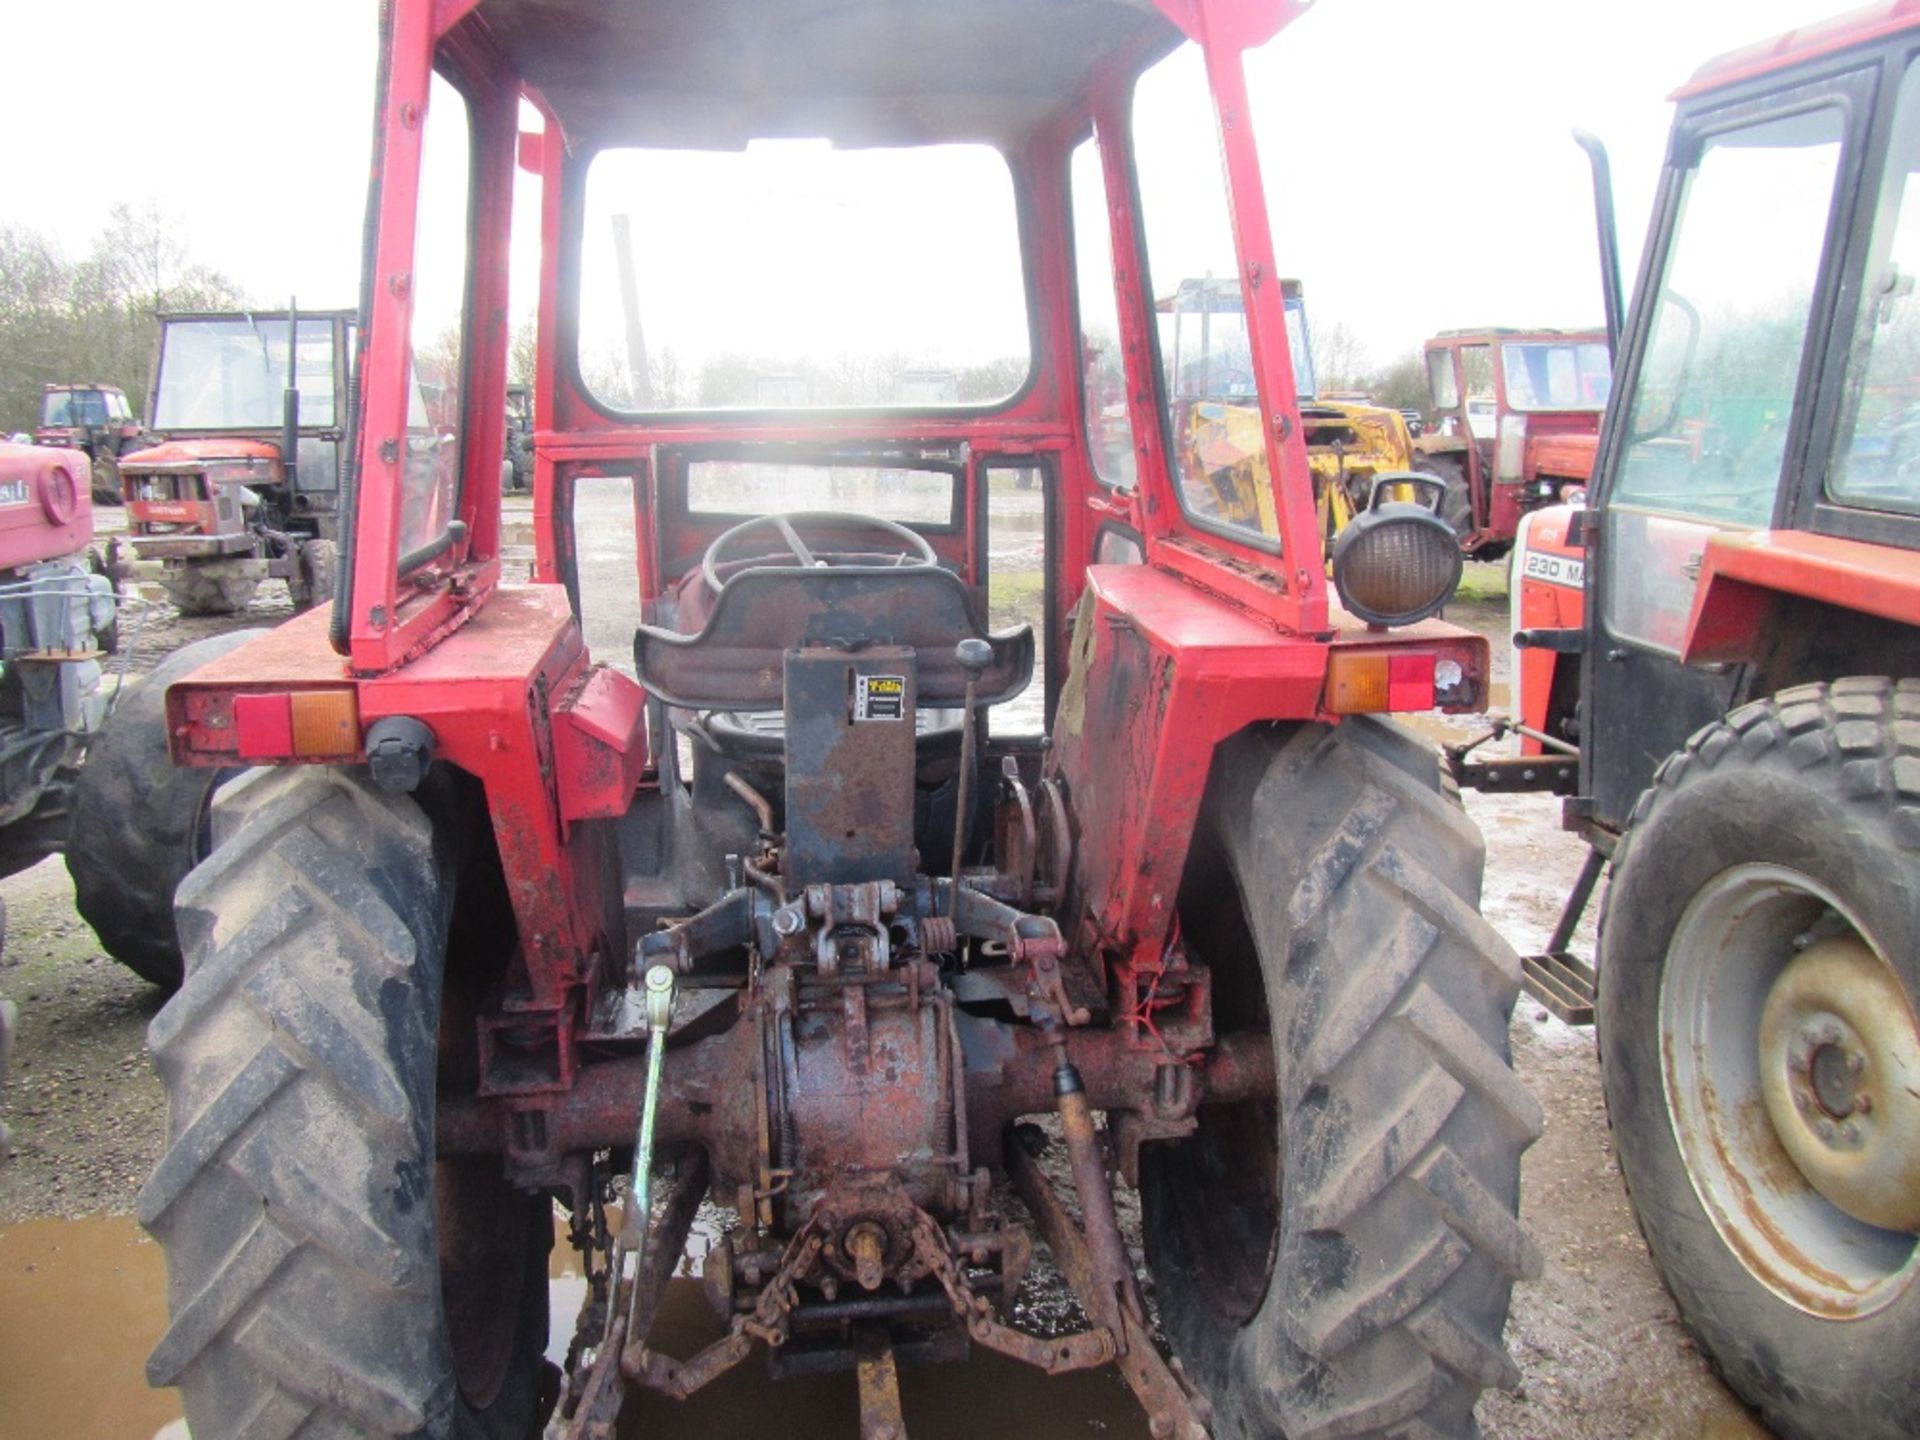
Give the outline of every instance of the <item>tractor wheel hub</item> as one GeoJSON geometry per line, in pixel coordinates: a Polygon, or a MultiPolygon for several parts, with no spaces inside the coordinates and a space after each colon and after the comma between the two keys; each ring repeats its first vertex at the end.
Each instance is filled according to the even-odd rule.
{"type": "Polygon", "coordinates": [[[1807,1181],[1830,1202],[1858,1220],[1893,1231],[1920,1231],[1920,1054],[1920,1031],[1893,972],[1857,937],[1824,939],[1808,947],[1783,970],[1767,995],[1759,1032],[1762,1090],[1767,1114],[1779,1141],[1807,1181]]]}

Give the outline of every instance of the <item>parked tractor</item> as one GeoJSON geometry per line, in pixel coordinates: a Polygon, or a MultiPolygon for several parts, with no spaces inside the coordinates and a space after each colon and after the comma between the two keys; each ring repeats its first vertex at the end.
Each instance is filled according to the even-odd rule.
{"type": "Polygon", "coordinates": [[[1914,461],[1916,212],[1920,212],[1920,15],[1883,5],[1712,61],[1683,86],[1632,312],[1625,324],[1588,507],[1546,508],[1523,521],[1516,558],[1517,687],[1527,754],[1509,759],[1457,758],[1462,782],[1502,789],[1545,783],[1567,795],[1565,820],[1592,848],[1545,954],[1527,958],[1528,988],[1568,1019],[1596,1021],[1617,1155],[1654,1260],[1705,1354],[1780,1436],[1888,1439],[1920,1433],[1920,1007],[1920,468],[1914,461]],[[1571,953],[1577,923],[1610,862],[1597,965],[1571,953]]]}
{"type": "Polygon", "coordinates": [[[103,683],[102,659],[117,648],[119,607],[110,582],[88,549],[93,533],[88,457],[77,450],[0,443],[0,875],[9,875],[63,850],[75,881],[77,906],[113,957],[158,984],[178,984],[181,960],[172,911],[172,887],[202,855],[208,796],[221,774],[171,767],[161,705],[167,683],[236,644],[241,637],[223,637],[183,648],[157,669],[153,679],[127,688],[103,683]]]}
{"type": "MultiPolygon", "coordinates": [[[[1150,240],[1187,222],[1193,151],[1151,142],[1176,105],[1194,107],[1221,149],[1222,275],[1276,276],[1241,58],[1296,16],[1293,3],[867,0],[811,11],[747,0],[397,0],[385,6],[360,369],[339,596],[173,683],[166,712],[181,766],[250,768],[215,799],[212,852],[177,892],[188,976],[149,1034],[170,1107],[168,1146],[138,1205],[168,1257],[171,1321],[148,1364],[202,1438],[250,1432],[608,1436],[628,1390],[683,1400],[758,1355],[782,1375],[854,1371],[864,1436],[906,1435],[895,1366],[989,1349],[1052,1373],[1115,1367],[1162,1436],[1471,1436],[1480,1392],[1518,1379],[1501,1339],[1511,1284],[1541,1263],[1517,1219],[1520,1156],[1542,1123],[1507,1054],[1519,962],[1477,912],[1484,849],[1425,746],[1389,712],[1480,709],[1490,684],[1486,641],[1435,619],[1462,567],[1454,534],[1423,505],[1384,501],[1347,525],[1328,577],[1280,287],[1244,287],[1245,366],[1263,414],[1261,523],[1225,518],[1180,435],[1155,320],[1150,240]],[[582,335],[619,317],[600,213],[638,208],[697,229],[687,264],[733,265],[713,217],[747,205],[769,265],[723,270],[727,286],[757,284],[803,234],[818,295],[880,356],[940,345],[925,320],[958,293],[1029,346],[1030,374],[998,403],[638,412],[591,388],[582,335]],[[550,244],[539,308],[534,581],[507,584],[498,553],[514,165],[537,176],[550,244]],[[994,631],[982,620],[1001,471],[1043,471],[1043,622],[994,631]],[[613,664],[586,652],[588,492],[630,495],[642,620],[613,664]],[[709,1346],[674,1354],[653,1325],[702,1202],[726,1215],[702,1276],[721,1328],[709,1346]],[[556,1201],[591,1277],[556,1402],[541,1373],[556,1201]],[[1090,405],[1083,314],[1115,316],[1124,401],[1090,405]],[[1083,1313],[1040,1330],[1020,1302],[1040,1238],[1083,1313]],[[1138,1187],[1163,1353],[1115,1202],[1115,1181],[1138,1187]],[[847,256],[889,299],[857,317],[817,269],[847,256]],[[1039,668],[1044,736],[1001,722],[1039,668]],[[794,494],[863,494],[864,512],[786,510],[794,494]],[[466,316],[459,356],[422,344],[451,314],[466,316]],[[1116,454],[1135,461],[1124,488],[1101,478],[1116,454]]],[[[706,274],[639,268],[639,289],[720,294],[706,274]]]]}
{"type": "Polygon", "coordinates": [[[35,444],[81,450],[89,459],[91,497],[96,504],[119,505],[123,499],[118,467],[120,455],[141,445],[142,433],[138,418],[133,415],[123,392],[112,385],[68,383],[43,385],[40,418],[34,434],[35,444]]]}
{"type": "Polygon", "coordinates": [[[1605,331],[1448,330],[1425,344],[1425,359],[1436,428],[1415,440],[1418,467],[1441,478],[1446,488],[1441,513],[1454,527],[1467,554],[1489,561],[1507,555],[1523,515],[1582,495],[1590,479],[1601,419],[1611,388],[1611,368],[1605,331]]]}
{"type": "MultiPolygon", "coordinates": [[[[1159,306],[1162,354],[1169,368],[1168,386],[1176,398],[1176,442],[1187,451],[1182,463],[1207,475],[1215,518],[1276,534],[1263,421],[1250,364],[1247,320],[1237,280],[1186,279],[1159,306]]],[[[1329,545],[1348,522],[1370,506],[1375,479],[1390,473],[1403,474],[1415,468],[1414,444],[1404,418],[1397,410],[1318,396],[1302,288],[1298,280],[1281,280],[1298,409],[1313,477],[1319,526],[1329,545]]]]}
{"type": "Polygon", "coordinates": [[[162,314],[149,410],[151,445],[123,456],[120,467],[128,511],[130,556],[114,555],[115,576],[158,584],[183,614],[232,614],[245,608],[264,578],[284,579],[298,610],[327,600],[333,591],[355,312],[255,312],[162,314]]]}
{"type": "Polygon", "coordinates": [[[100,659],[114,643],[116,608],[110,583],[90,565],[86,550],[93,534],[89,458],[80,450],[0,443],[0,874],[12,874],[62,848],[71,784],[88,741],[104,722],[108,697],[102,686],[100,659]]]}

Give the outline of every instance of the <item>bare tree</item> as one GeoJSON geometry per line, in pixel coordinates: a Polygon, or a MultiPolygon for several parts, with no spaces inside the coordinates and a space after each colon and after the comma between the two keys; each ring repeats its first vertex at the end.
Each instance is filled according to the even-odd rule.
{"type": "Polygon", "coordinates": [[[1360,388],[1368,368],[1367,348],[1354,331],[1342,321],[1326,326],[1316,326],[1310,331],[1317,385],[1321,390],[1360,388]]]}
{"type": "Polygon", "coordinates": [[[508,370],[509,384],[530,387],[534,382],[537,364],[537,321],[532,317],[526,317],[514,329],[510,340],[508,370]]]}
{"type": "Polygon", "coordinates": [[[174,222],[152,199],[139,205],[117,203],[83,259],[70,262],[50,239],[24,226],[0,226],[0,426],[8,431],[31,429],[37,419],[41,386],[51,382],[79,381],[118,385],[137,410],[145,404],[155,333],[155,315],[164,310],[234,308],[245,300],[231,280],[190,257],[174,222]]]}
{"type": "Polygon", "coordinates": [[[1429,408],[1426,370],[1421,350],[1413,350],[1405,353],[1374,373],[1368,387],[1376,403],[1390,408],[1418,410],[1424,414],[1429,408]]]}

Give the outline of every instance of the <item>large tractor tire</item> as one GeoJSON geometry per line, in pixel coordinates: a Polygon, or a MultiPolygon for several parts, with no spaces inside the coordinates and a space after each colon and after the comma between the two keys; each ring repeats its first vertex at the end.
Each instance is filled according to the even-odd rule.
{"type": "Polygon", "coordinates": [[[296,613],[303,612],[317,605],[331,602],[335,594],[338,563],[338,547],[334,540],[314,537],[299,543],[294,554],[294,574],[288,578],[288,587],[296,613]]]}
{"type": "Polygon", "coordinates": [[[1472,534],[1475,528],[1472,499],[1465,468],[1457,458],[1442,454],[1419,457],[1418,468],[1442,481],[1443,493],[1436,513],[1453,529],[1456,537],[1463,539],[1472,534]]]}
{"type": "Polygon", "coordinates": [[[174,766],[170,754],[164,702],[167,686],[265,631],[252,629],[212,637],[181,648],[121,694],[103,731],[91,743],[73,790],[66,862],[74,885],[76,907],[109,955],[155,985],[171,991],[182,978],[182,953],[174,916],[175,888],[210,850],[210,800],[215,790],[239,770],[174,766]]]}
{"type": "Polygon", "coordinates": [[[1481,1391],[1519,1378],[1501,1340],[1513,1281],[1538,1275],[1541,1257],[1517,1220],[1521,1154],[1542,1130],[1542,1110],[1511,1070],[1507,1023],[1521,977],[1516,955],[1478,914],[1484,841],[1442,783],[1434,750],[1391,723],[1357,719],[1340,725],[1248,731],[1218,754],[1179,907],[1184,935],[1213,973],[1216,1017],[1222,1031],[1266,1024],[1273,1034],[1278,1102],[1202,1107],[1196,1135],[1142,1152],[1145,1240],[1165,1333],[1213,1406],[1218,1440],[1477,1436],[1473,1411],[1481,1391]]]}
{"type": "Polygon", "coordinates": [[[189,565],[179,570],[169,572],[159,583],[170,601],[182,615],[199,617],[235,614],[245,609],[258,590],[258,580],[251,576],[227,574],[199,566],[189,565]]]}
{"type": "Polygon", "coordinates": [[[178,1385],[194,1435],[338,1435],[520,1440],[540,1423],[547,1302],[545,1255],[552,1236],[550,1203],[507,1187],[497,1162],[435,1162],[433,1098],[453,1056],[472,1051],[473,984],[498,982],[498,969],[464,963],[475,952],[499,952],[498,913],[463,916],[462,862],[447,851],[463,827],[432,823],[418,802],[378,792],[361,774],[328,768],[253,771],[220,798],[219,848],[179,889],[179,917],[188,957],[187,981],[152,1024],[148,1041],[169,1100],[169,1147],[138,1199],[138,1216],[167,1252],[170,1325],[147,1362],[152,1384],[178,1385]]]}
{"type": "Polygon", "coordinates": [[[1740,709],[1701,731],[1663,764],[1636,809],[1618,852],[1601,932],[1597,1017],[1605,1088],[1620,1165],[1653,1258],[1687,1323],[1730,1385],[1783,1437],[1892,1440],[1920,1430],[1920,1066],[1920,682],[1871,678],[1804,686],[1740,709]]]}
{"type": "Polygon", "coordinates": [[[92,501],[99,506],[120,506],[124,503],[119,466],[114,458],[105,455],[95,456],[91,464],[90,488],[92,501]]]}

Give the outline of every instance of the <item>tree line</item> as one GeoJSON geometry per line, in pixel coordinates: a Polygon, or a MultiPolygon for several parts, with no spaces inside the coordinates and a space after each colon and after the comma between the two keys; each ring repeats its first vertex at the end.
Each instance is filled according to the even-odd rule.
{"type": "MultiPolygon", "coordinates": [[[[117,385],[143,420],[156,338],[156,316],[163,311],[237,309],[253,303],[236,281],[191,256],[174,220],[152,199],[139,203],[118,202],[82,256],[71,258],[46,234],[26,224],[0,224],[0,434],[34,429],[43,385],[65,381],[117,385]]],[[[939,369],[902,354],[798,357],[719,353],[688,366],[668,346],[648,356],[653,404],[665,408],[800,403],[829,406],[998,399],[1018,387],[1027,370],[1024,357],[939,369]]],[[[1363,345],[1339,323],[1314,333],[1321,388],[1365,388],[1385,405],[1425,408],[1425,373],[1417,351],[1379,368],[1368,365],[1363,345]]],[[[633,387],[624,354],[609,346],[607,352],[582,358],[588,387],[616,406],[631,404],[633,387]]],[[[532,381],[534,330],[530,317],[515,327],[510,366],[514,383],[532,381]]],[[[457,356],[459,336],[451,332],[440,342],[457,356]]]]}
{"type": "Polygon", "coordinates": [[[143,420],[157,331],[156,315],[164,310],[235,309],[250,303],[241,288],[225,275],[191,257],[174,221],[152,199],[141,204],[117,203],[83,255],[71,259],[51,237],[25,224],[0,224],[0,433],[30,432],[37,422],[42,385],[63,382],[102,383],[120,387],[143,420]]]}

